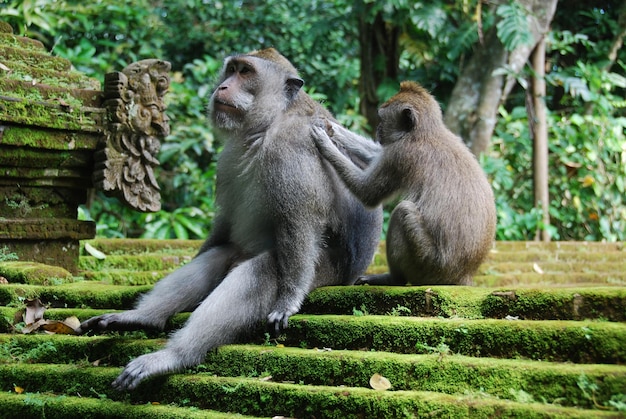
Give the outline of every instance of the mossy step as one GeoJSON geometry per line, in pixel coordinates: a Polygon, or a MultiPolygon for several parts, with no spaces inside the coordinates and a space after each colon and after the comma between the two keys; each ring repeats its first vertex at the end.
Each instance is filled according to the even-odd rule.
{"type": "MultiPolygon", "coordinates": [[[[132,255],[159,252],[169,253],[176,252],[183,252],[192,256],[196,254],[202,245],[203,240],[160,239],[114,239],[96,238],[98,239],[88,240],[82,243],[88,243],[97,249],[108,255],[118,254],[119,255],[132,255]]],[[[83,255],[88,254],[83,251],[83,255]]]]}
{"type": "Polygon", "coordinates": [[[626,324],[594,321],[538,321],[485,319],[481,320],[377,316],[296,315],[290,318],[286,344],[292,346],[358,350],[386,351],[400,353],[425,353],[444,344],[451,353],[470,356],[509,358],[526,358],[536,360],[584,363],[599,363],[620,364],[626,362],[626,324]]]}
{"type": "Polygon", "coordinates": [[[626,253],[622,251],[593,252],[577,251],[573,250],[569,251],[562,251],[556,252],[548,251],[534,250],[532,251],[495,251],[490,252],[486,260],[486,264],[505,262],[505,263],[518,262],[535,262],[539,263],[552,261],[559,262],[565,262],[572,261],[596,263],[609,262],[623,262],[626,257],[626,253]]]}
{"type": "Polygon", "coordinates": [[[79,269],[90,271],[99,271],[113,269],[120,269],[140,271],[174,269],[191,260],[192,256],[186,255],[164,254],[122,255],[110,255],[103,259],[99,259],[93,256],[81,256],[79,259],[79,269]]]}
{"type": "Polygon", "coordinates": [[[15,47],[8,45],[0,45],[0,54],[5,62],[9,65],[15,62],[20,62],[25,64],[32,68],[41,68],[61,72],[66,72],[70,70],[72,66],[71,62],[65,58],[52,56],[43,51],[25,50],[23,48],[15,47]]]}
{"type": "Polygon", "coordinates": [[[99,398],[129,402],[134,404],[143,403],[176,404],[216,410],[224,412],[235,411],[257,416],[269,416],[282,415],[301,418],[391,418],[425,416],[453,418],[492,418],[497,417],[556,418],[621,417],[614,412],[581,409],[540,403],[523,403],[491,398],[481,393],[451,395],[424,391],[378,391],[364,388],[319,386],[279,383],[250,378],[216,377],[209,373],[160,377],[143,384],[131,393],[118,393],[110,387],[110,383],[120,372],[119,368],[60,365],[35,365],[13,364],[0,367],[0,383],[3,391],[11,391],[16,385],[28,392],[79,394],[84,397],[97,394],[99,398]]]}
{"type": "Polygon", "coordinates": [[[16,48],[38,52],[45,52],[45,47],[42,42],[34,39],[20,36],[14,35],[11,27],[5,22],[0,22],[0,24],[7,25],[9,26],[7,27],[0,28],[0,45],[4,45],[16,48]]]}
{"type": "MultiPolygon", "coordinates": [[[[308,295],[300,311],[301,314],[365,314],[401,316],[426,316],[459,317],[470,319],[483,318],[503,318],[511,316],[527,320],[569,320],[598,319],[612,321],[626,321],[626,289],[620,287],[548,288],[535,289],[531,288],[427,287],[352,286],[348,287],[325,287],[315,290],[308,295]]],[[[23,298],[39,298],[50,307],[85,308],[112,310],[130,309],[140,295],[151,289],[151,285],[135,286],[120,286],[88,281],[83,281],[57,286],[37,286],[14,284],[0,286],[0,305],[19,307],[23,298]]]]}
{"type": "Polygon", "coordinates": [[[209,419],[227,419],[232,418],[251,419],[255,417],[231,413],[226,413],[208,410],[200,410],[194,407],[182,407],[169,405],[151,404],[138,405],[108,400],[104,398],[94,398],[79,396],[74,396],[34,393],[20,394],[0,393],[0,416],[4,419],[42,418],[51,419],[85,418],[156,419],[192,419],[196,418],[209,419]]]}
{"type": "Polygon", "coordinates": [[[623,273],[626,269],[626,254],[623,261],[599,262],[591,263],[588,261],[557,261],[535,262],[504,262],[484,264],[480,267],[477,273],[479,275],[487,274],[526,273],[565,273],[580,272],[584,273],[603,272],[608,272],[623,273]]]}
{"type": "Polygon", "coordinates": [[[569,273],[545,273],[541,274],[537,273],[517,273],[513,274],[509,273],[492,275],[478,275],[473,277],[474,285],[482,287],[509,286],[509,287],[518,286],[524,287],[529,286],[535,287],[540,286],[611,286],[622,287],[626,286],[626,272],[593,272],[591,273],[571,272],[569,273]]]}
{"type": "Polygon", "coordinates": [[[507,316],[516,316],[523,319],[552,320],[573,320],[598,318],[614,321],[626,321],[626,289],[618,287],[550,288],[491,288],[451,286],[394,287],[372,286],[353,286],[351,287],[326,287],[317,289],[309,294],[300,312],[304,314],[352,314],[357,310],[365,313],[381,315],[385,314],[398,315],[456,317],[473,318],[503,318],[507,316]]]}
{"type": "Polygon", "coordinates": [[[585,253],[586,252],[611,252],[613,251],[622,252],[626,251],[626,247],[623,242],[610,242],[588,241],[553,241],[549,242],[533,241],[495,241],[494,248],[499,251],[530,251],[534,250],[539,251],[573,251],[585,253]]]}
{"type": "MultiPolygon", "coordinates": [[[[428,353],[445,348],[446,352],[467,356],[538,360],[558,362],[622,364],[626,362],[626,324],[594,321],[550,321],[442,319],[407,317],[376,316],[296,315],[290,318],[289,327],[284,335],[285,345],[299,347],[378,351],[412,354],[428,353]]],[[[15,309],[0,308],[0,332],[10,332],[15,309]]],[[[82,314],[76,310],[58,309],[47,312],[46,319],[62,320],[72,314],[82,314]]],[[[180,328],[188,316],[186,312],[171,318],[167,330],[180,328]]],[[[109,311],[87,310],[79,319],[84,320],[91,316],[109,311]]],[[[258,329],[251,338],[259,340],[264,335],[260,324],[258,329]]]]}
{"type": "Polygon", "coordinates": [[[86,281],[94,281],[114,285],[128,286],[147,285],[153,285],[168,274],[174,270],[174,268],[163,270],[137,271],[122,269],[107,269],[100,271],[84,271],[80,273],[86,281]]]}
{"type": "Polygon", "coordinates": [[[50,285],[74,282],[74,278],[71,273],[64,268],[36,262],[20,261],[5,261],[0,263],[0,275],[8,281],[12,283],[18,283],[34,285],[50,285]]]}
{"type": "Polygon", "coordinates": [[[25,63],[17,61],[13,61],[6,66],[10,66],[11,72],[4,75],[7,80],[15,80],[21,82],[31,82],[40,83],[47,86],[71,89],[100,90],[100,82],[95,79],[89,78],[83,74],[75,71],[59,71],[52,69],[32,67],[25,63]]]}
{"type": "Polygon", "coordinates": [[[40,298],[44,304],[48,304],[52,307],[84,307],[108,309],[128,309],[132,307],[139,295],[150,290],[153,286],[119,286],[87,281],[82,281],[56,286],[39,286],[23,284],[8,284],[0,285],[0,305],[12,305],[16,306],[25,298],[40,298]]]}
{"type": "Polygon", "coordinates": [[[105,110],[100,108],[86,107],[71,108],[57,101],[37,101],[0,96],[0,109],[2,112],[0,119],[4,122],[9,122],[17,124],[29,125],[62,130],[71,130],[91,132],[99,132],[103,123],[103,119],[105,115],[105,110]]]}
{"type": "MultiPolygon", "coordinates": [[[[605,406],[615,395],[626,394],[626,366],[595,364],[588,365],[470,357],[440,353],[425,355],[409,355],[384,352],[344,351],[253,345],[229,345],[208,353],[204,363],[196,369],[220,376],[243,377],[271,376],[272,381],[302,383],[313,385],[360,387],[369,388],[369,378],[376,373],[381,374],[391,382],[394,390],[436,391],[448,394],[483,393],[493,397],[514,400],[523,392],[537,400],[593,409],[594,403],[605,406]],[[593,400],[582,390],[595,387],[593,400]]],[[[10,353],[13,360],[25,363],[74,363],[78,358],[91,362],[98,361],[100,366],[124,366],[130,358],[163,348],[165,339],[139,340],[100,336],[91,337],[26,335],[0,335],[0,353],[10,353]]]]}
{"type": "MultiPolygon", "coordinates": [[[[57,131],[42,129],[36,129],[35,127],[5,126],[3,133],[2,140],[3,152],[9,150],[9,146],[14,147],[41,148],[46,150],[77,151],[93,152],[97,147],[100,137],[94,134],[89,134],[81,132],[57,131]]],[[[2,88],[0,82],[0,89],[2,88]]],[[[8,160],[4,158],[1,160],[8,160]]],[[[25,155],[27,154],[22,150],[25,155]]]]}

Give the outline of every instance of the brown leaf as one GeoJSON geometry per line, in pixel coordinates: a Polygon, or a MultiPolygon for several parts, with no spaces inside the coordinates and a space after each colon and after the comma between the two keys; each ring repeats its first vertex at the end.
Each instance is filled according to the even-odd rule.
{"type": "Polygon", "coordinates": [[[53,320],[49,320],[42,324],[41,328],[45,330],[46,332],[54,334],[76,334],[76,330],[62,321],[53,320]]]}
{"type": "Polygon", "coordinates": [[[43,315],[46,309],[46,308],[39,299],[26,299],[25,304],[26,302],[26,311],[24,315],[24,322],[28,325],[34,323],[39,320],[43,319],[43,315]]]}
{"type": "Polygon", "coordinates": [[[49,321],[41,319],[31,323],[27,324],[22,330],[23,335],[24,334],[29,334],[38,330],[43,325],[49,321]]]}

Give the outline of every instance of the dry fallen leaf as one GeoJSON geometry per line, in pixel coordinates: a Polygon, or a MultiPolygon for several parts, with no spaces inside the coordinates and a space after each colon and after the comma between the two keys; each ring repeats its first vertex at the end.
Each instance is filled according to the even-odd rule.
{"type": "Polygon", "coordinates": [[[43,318],[43,313],[45,312],[46,308],[39,299],[25,299],[26,307],[26,311],[24,315],[24,322],[28,325],[34,323],[39,320],[43,318]]]}
{"type": "Polygon", "coordinates": [[[376,390],[387,390],[391,388],[391,384],[389,380],[383,376],[377,373],[376,373],[370,378],[369,382],[371,387],[376,390]]]}
{"type": "Polygon", "coordinates": [[[68,334],[73,335],[78,333],[76,331],[80,325],[80,321],[75,316],[71,316],[63,321],[40,319],[33,323],[25,325],[21,332],[25,334],[32,333],[39,330],[43,330],[47,333],[52,334],[68,334]]]}
{"type": "Polygon", "coordinates": [[[53,334],[76,334],[75,328],[74,329],[63,322],[54,320],[49,320],[40,326],[47,332],[53,334]]]}

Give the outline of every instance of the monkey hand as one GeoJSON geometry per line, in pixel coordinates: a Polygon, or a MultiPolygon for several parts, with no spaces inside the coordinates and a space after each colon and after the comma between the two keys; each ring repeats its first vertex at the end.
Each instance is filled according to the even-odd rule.
{"type": "Polygon", "coordinates": [[[83,334],[89,331],[99,332],[107,330],[114,330],[118,331],[133,330],[144,328],[151,328],[162,329],[164,326],[153,324],[147,324],[138,320],[139,316],[135,315],[133,310],[120,313],[109,313],[93,317],[81,323],[80,327],[76,330],[78,334],[83,334]]]}
{"type": "Polygon", "coordinates": [[[170,350],[164,349],[159,351],[141,356],[135,359],[128,364],[120,375],[112,382],[112,386],[119,391],[132,390],[136,388],[140,382],[150,377],[161,375],[180,370],[185,367],[178,356],[170,350]]]}
{"type": "Polygon", "coordinates": [[[332,141],[327,132],[324,128],[314,125],[311,128],[312,132],[312,136],[318,149],[323,153],[321,154],[326,154],[325,152],[333,147],[332,141]]]}
{"type": "Polygon", "coordinates": [[[284,330],[288,328],[288,320],[291,315],[295,314],[299,310],[286,310],[285,311],[277,310],[272,311],[268,316],[267,321],[269,331],[272,337],[278,337],[284,330]]]}

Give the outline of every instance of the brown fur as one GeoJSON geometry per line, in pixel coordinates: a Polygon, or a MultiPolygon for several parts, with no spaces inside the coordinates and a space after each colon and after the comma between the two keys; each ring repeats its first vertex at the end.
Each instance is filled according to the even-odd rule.
{"type": "MultiPolygon", "coordinates": [[[[361,278],[360,283],[381,284],[470,284],[472,275],[489,252],[495,233],[496,217],[493,193],[484,173],[475,158],[459,137],[445,127],[440,107],[434,98],[419,84],[408,81],[402,83],[399,92],[380,107],[379,112],[381,121],[377,131],[377,139],[383,147],[373,156],[366,170],[359,170],[339,153],[323,130],[316,128],[316,142],[321,152],[333,165],[350,190],[365,204],[372,206],[398,196],[402,199],[392,213],[387,236],[387,255],[390,273],[361,278]]],[[[339,136],[333,126],[333,138],[347,135],[344,130],[338,129],[339,136]]]]}

